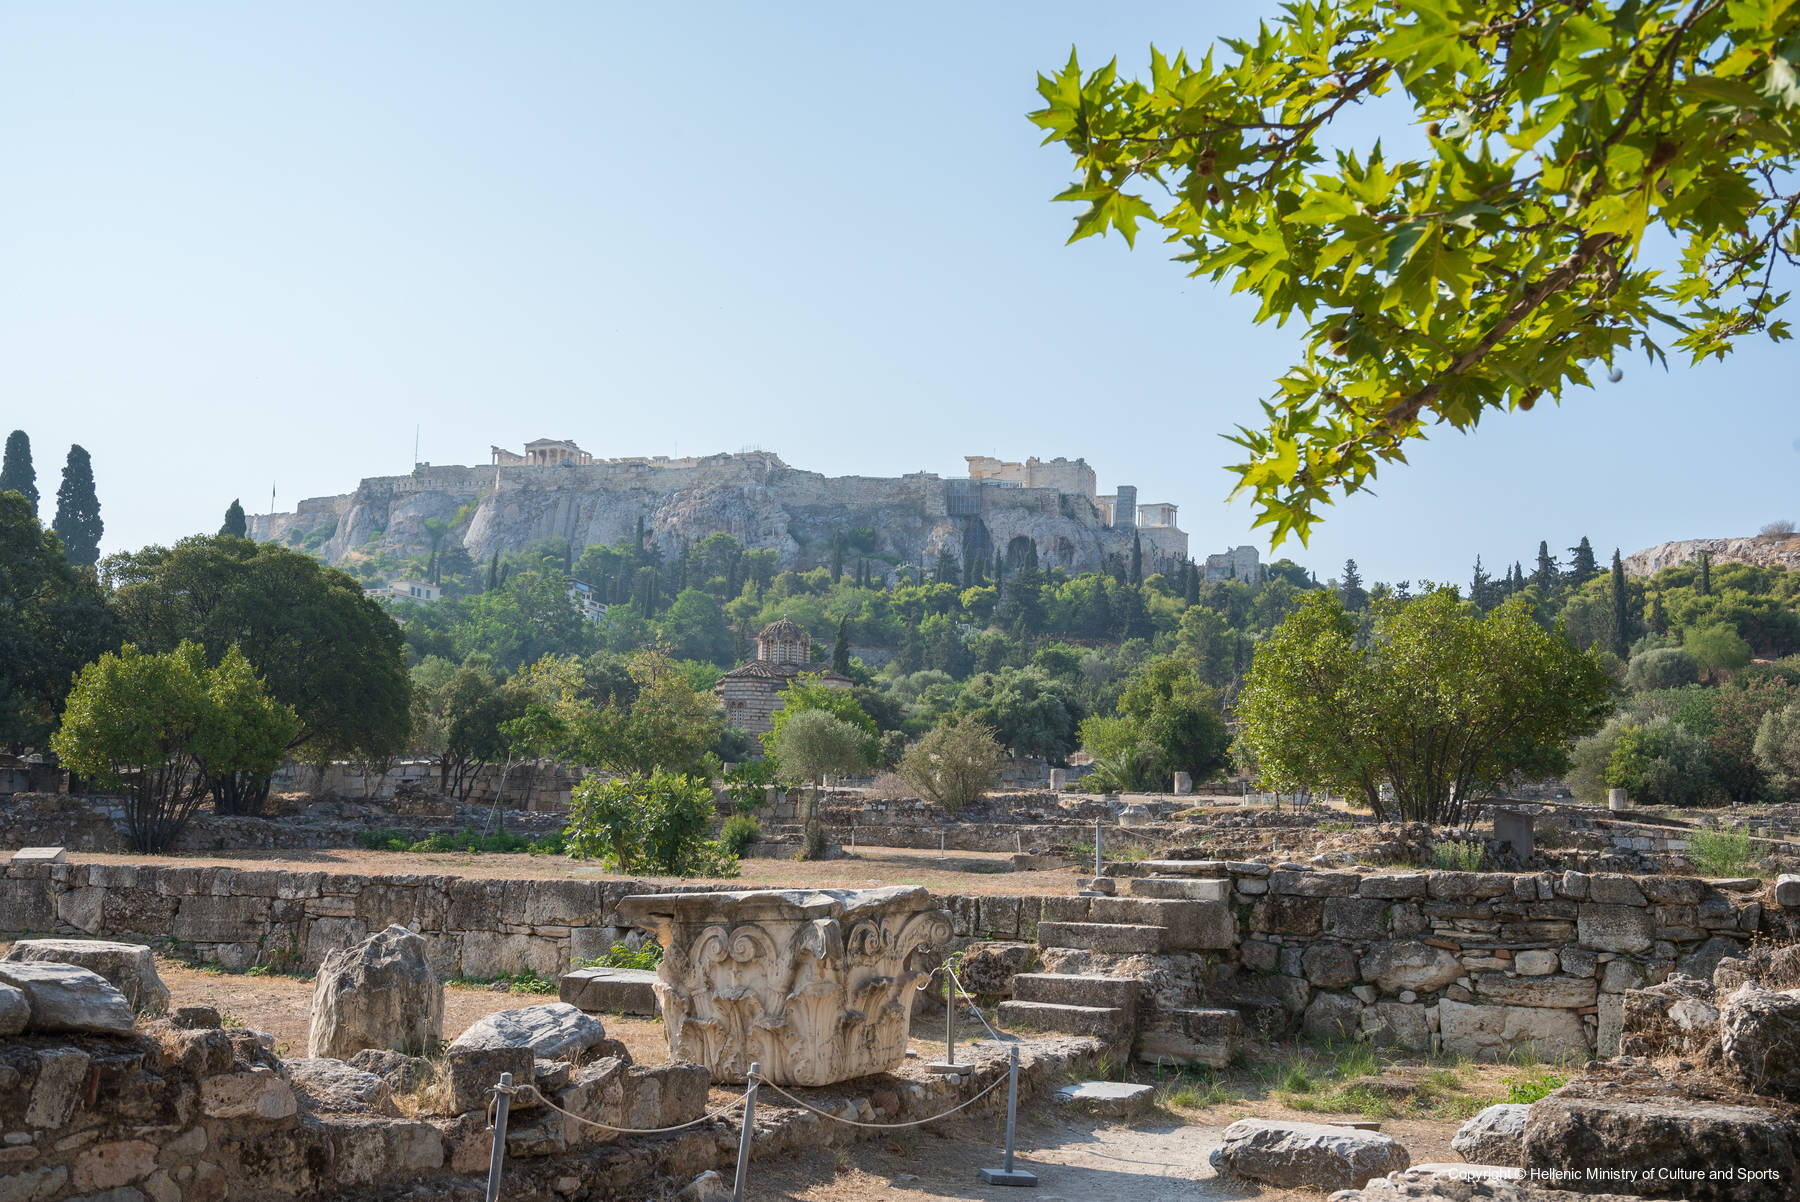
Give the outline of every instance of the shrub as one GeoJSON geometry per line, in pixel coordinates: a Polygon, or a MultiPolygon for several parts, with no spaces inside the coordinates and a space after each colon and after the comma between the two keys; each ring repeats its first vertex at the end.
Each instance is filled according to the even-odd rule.
{"type": "Polygon", "coordinates": [[[1505,1102],[1512,1104],[1531,1104],[1543,1098],[1566,1083],[1565,1076],[1548,1072],[1538,1072],[1528,1076],[1507,1078],[1508,1092],[1505,1102]]]}
{"type": "Polygon", "coordinates": [[[901,762],[900,775],[923,796],[952,814],[978,801],[996,784],[1003,753],[990,728],[968,715],[939,725],[906,751],[901,762]]]}
{"type": "Polygon", "coordinates": [[[1637,692],[1674,688],[1693,683],[1698,679],[1699,667],[1687,652],[1679,648],[1664,648],[1645,651],[1632,658],[1626,674],[1626,687],[1637,692]]]}
{"type": "Polygon", "coordinates": [[[1432,856],[1433,866],[1442,871],[1473,872],[1481,870],[1485,857],[1484,849],[1479,843],[1456,841],[1446,841],[1432,843],[1432,856]]]}
{"type": "Polygon", "coordinates": [[[602,781],[591,776],[578,783],[573,793],[568,826],[565,831],[568,853],[577,858],[597,858],[621,873],[644,870],[677,876],[702,875],[736,875],[736,856],[706,838],[713,814],[712,794],[706,782],[683,774],[659,772],[647,776],[633,775],[602,781]]]}
{"type": "Polygon", "coordinates": [[[1754,860],[1754,846],[1748,832],[1733,830],[1696,830],[1690,838],[1690,856],[1702,876],[1710,877],[1744,877],[1750,875],[1754,860]]]}
{"type": "Polygon", "coordinates": [[[754,818],[744,814],[737,814],[729,818],[724,824],[719,841],[732,855],[741,857],[746,846],[761,839],[760,826],[754,818]]]}
{"type": "Polygon", "coordinates": [[[1621,727],[1608,758],[1605,779],[1608,786],[1625,788],[1634,800],[1686,807],[1704,802],[1714,789],[1710,755],[1703,739],[1667,717],[1656,717],[1642,724],[1628,723],[1621,727]]]}
{"type": "Polygon", "coordinates": [[[635,950],[622,941],[612,944],[602,956],[577,961],[575,967],[604,967],[649,970],[656,970],[662,961],[664,953],[660,945],[653,940],[648,940],[635,950]]]}

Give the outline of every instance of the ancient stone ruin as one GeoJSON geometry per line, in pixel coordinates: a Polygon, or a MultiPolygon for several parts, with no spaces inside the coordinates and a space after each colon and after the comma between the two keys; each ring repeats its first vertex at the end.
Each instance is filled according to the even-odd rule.
{"type": "Polygon", "coordinates": [[[620,915],[651,930],[665,951],[656,986],[673,1056],[706,1066],[715,1081],[742,1081],[755,1062],[765,1078],[778,1084],[822,1086],[893,1069],[904,1057],[914,994],[931,975],[930,952],[951,938],[950,918],[923,887],[896,887],[869,891],[836,890],[662,894],[626,898],[619,906],[620,915]]]}

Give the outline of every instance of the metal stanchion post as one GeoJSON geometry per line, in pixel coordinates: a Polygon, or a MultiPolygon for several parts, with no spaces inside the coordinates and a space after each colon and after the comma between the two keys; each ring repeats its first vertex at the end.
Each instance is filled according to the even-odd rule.
{"type": "Polygon", "coordinates": [[[496,1095],[495,1115],[489,1175],[486,1191],[486,1202],[498,1202],[508,1118],[513,1081],[511,1073],[502,1073],[496,1095]]]}
{"type": "Polygon", "coordinates": [[[955,1061],[956,1031],[956,986],[954,978],[946,968],[945,978],[946,1034],[946,1057],[944,1061],[927,1064],[927,1071],[939,1074],[959,1074],[967,1071],[967,1066],[958,1066],[955,1061]]]}
{"type": "Polygon", "coordinates": [[[1105,875],[1102,860],[1102,822],[1097,818],[1096,823],[1096,831],[1094,876],[1098,878],[1105,875]]]}
{"type": "Polygon", "coordinates": [[[1014,1168],[1014,1160],[1018,1083],[1018,1046],[1009,1044],[1009,1075],[1004,1168],[979,1170],[980,1179],[986,1184],[1003,1186],[1034,1187],[1038,1184],[1038,1177],[1031,1172],[1014,1168]]]}
{"type": "Polygon", "coordinates": [[[753,1137],[755,1102],[759,1085],[760,1063],[755,1061],[749,1066],[747,1088],[733,1192],[733,1202],[745,1202],[745,1189],[753,1137]]]}

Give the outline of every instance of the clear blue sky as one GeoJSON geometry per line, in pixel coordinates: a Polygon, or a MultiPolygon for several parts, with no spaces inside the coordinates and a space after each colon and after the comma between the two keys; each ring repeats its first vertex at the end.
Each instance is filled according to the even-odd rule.
{"type": "MultiPolygon", "coordinates": [[[[1243,302],[1185,276],[1155,242],[1063,244],[1074,209],[1049,203],[1070,167],[1027,123],[1036,71],[1062,64],[1070,45],[1141,67],[1149,44],[1192,48],[1248,27],[1265,4],[1076,5],[168,4],[11,4],[0,15],[0,427],[31,433],[47,516],[69,442],[92,451],[110,551],[214,529],[234,495],[252,510],[352,488],[361,476],[409,471],[416,424],[426,461],[485,463],[489,444],[571,436],[599,455],[776,449],[791,465],[835,474],[960,473],[964,453],[1086,457],[1106,489],[1135,482],[1141,501],[1176,501],[1197,554],[1252,540],[1248,505],[1225,506],[1231,450],[1217,435],[1249,419],[1293,348],[1291,334],[1252,326],[1243,302]]],[[[1354,555],[1368,579],[1466,579],[1477,552],[1494,568],[1588,535],[1603,553],[1675,538],[1744,533],[1800,512],[1796,352],[1758,343],[1729,363],[1666,373],[1634,362],[1622,382],[1461,436],[1445,433],[1286,552],[1327,578],[1354,555]]]]}

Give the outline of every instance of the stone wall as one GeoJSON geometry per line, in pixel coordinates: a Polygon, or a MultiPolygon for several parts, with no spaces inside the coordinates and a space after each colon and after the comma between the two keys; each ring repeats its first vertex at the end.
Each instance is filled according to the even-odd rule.
{"type": "MultiPolygon", "coordinates": [[[[1622,994],[1679,970],[1703,977],[1760,932],[1791,934],[1761,881],[1599,874],[1361,873],[1304,870],[1246,863],[1184,863],[1184,875],[1226,878],[1238,938],[1231,952],[1161,956],[1156,989],[1167,1003],[1238,1005],[1253,1023],[1296,1026],[1317,1037],[1365,1034],[1380,1043],[1423,1048],[1437,1040],[1449,1050],[1490,1056],[1530,1044],[1549,1057],[1615,1048],[1622,994]]],[[[532,971],[550,977],[632,933],[616,912],[623,896],[670,889],[632,880],[491,880],[421,875],[384,876],[155,865],[9,864],[0,878],[0,933],[119,938],[238,970],[257,963],[313,969],[329,953],[396,922],[424,936],[437,971],[445,977],[490,977],[532,971]]],[[[943,899],[958,938],[1036,941],[1040,922],[1120,921],[1088,896],[949,895],[943,899]]]]}
{"type": "Polygon", "coordinates": [[[1678,970],[1707,978],[1720,958],[1739,952],[1755,933],[1780,924],[1765,908],[1763,882],[1753,879],[1707,881],[1691,877],[1567,873],[1513,874],[1422,872],[1379,874],[1303,871],[1233,863],[1216,869],[1231,881],[1231,903],[1239,920],[1238,972],[1228,986],[1249,998],[1278,1003],[1313,1037],[1369,1036],[1379,1043],[1424,1048],[1437,1039],[1447,1051],[1492,1058],[1529,1044],[1546,1057],[1616,1053],[1622,994],[1678,970]]]}

